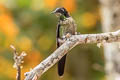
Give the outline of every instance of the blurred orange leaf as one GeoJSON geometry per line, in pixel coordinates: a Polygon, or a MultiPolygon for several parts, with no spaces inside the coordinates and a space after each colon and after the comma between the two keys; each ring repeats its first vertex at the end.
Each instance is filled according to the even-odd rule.
{"type": "Polygon", "coordinates": [[[41,59],[42,61],[42,56],[40,52],[35,50],[30,52],[29,51],[29,55],[28,53],[25,59],[25,62],[27,62],[27,65],[32,68],[33,67],[40,63],[41,59]]]}
{"type": "Polygon", "coordinates": [[[52,9],[55,8],[56,5],[58,0],[44,0],[45,4],[45,6],[52,9]]]}
{"type": "Polygon", "coordinates": [[[97,21],[96,17],[93,13],[87,12],[83,14],[81,20],[83,21],[81,21],[83,26],[87,28],[91,28],[95,26],[97,21]]]}
{"type": "Polygon", "coordinates": [[[62,4],[61,5],[66,8],[69,12],[73,12],[76,8],[76,4],[75,0],[62,0],[62,4]]]}
{"type": "Polygon", "coordinates": [[[0,57],[0,73],[1,73],[8,76],[9,77],[13,79],[17,78],[16,77],[16,71],[13,67],[12,63],[5,59],[6,58],[0,57]]]}
{"type": "Polygon", "coordinates": [[[75,0],[44,0],[45,6],[52,9],[56,7],[64,7],[70,12],[74,11],[76,8],[76,4],[75,0]]]}
{"type": "Polygon", "coordinates": [[[7,9],[8,8],[6,8],[2,5],[0,5],[0,31],[4,33],[5,35],[11,39],[15,37],[18,33],[18,28],[17,28],[15,23],[14,22],[12,17],[7,9]]]}

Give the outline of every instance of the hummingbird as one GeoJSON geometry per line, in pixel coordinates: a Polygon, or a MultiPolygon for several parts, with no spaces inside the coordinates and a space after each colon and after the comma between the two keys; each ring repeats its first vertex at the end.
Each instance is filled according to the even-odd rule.
{"type": "MultiPolygon", "coordinates": [[[[77,27],[74,20],[70,15],[67,10],[63,7],[58,7],[60,8],[56,8],[52,13],[56,15],[58,18],[58,22],[56,32],[56,40],[57,48],[58,48],[62,45],[59,41],[59,39],[60,39],[64,38],[62,37],[69,38],[66,36],[75,35],[76,31],[76,27],[77,27]]],[[[64,72],[66,58],[67,54],[65,55],[59,60],[58,65],[58,74],[60,77],[63,76],[64,72]]]]}

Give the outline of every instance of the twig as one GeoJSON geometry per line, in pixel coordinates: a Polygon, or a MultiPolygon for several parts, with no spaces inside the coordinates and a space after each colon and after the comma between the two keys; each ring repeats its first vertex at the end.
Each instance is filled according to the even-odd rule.
{"type": "Polygon", "coordinates": [[[44,60],[38,65],[29,72],[26,72],[25,75],[26,76],[25,80],[32,80],[36,75],[37,77],[37,79],[36,80],[44,73],[50,68],[58,62],[64,55],[74,47],[79,44],[85,44],[92,43],[90,44],[97,43],[102,43],[102,44],[114,42],[119,42],[120,40],[120,30],[119,30],[115,32],[102,33],[100,34],[88,34],[78,35],[74,35],[65,41],[63,45],[62,45],[56,50],[47,58],[44,60]]]}
{"type": "Polygon", "coordinates": [[[13,67],[17,69],[17,71],[16,80],[21,80],[21,68],[22,66],[20,65],[24,62],[22,61],[24,57],[25,55],[26,57],[26,53],[24,52],[22,52],[19,56],[18,54],[15,47],[12,45],[9,46],[13,49],[14,53],[14,59],[15,63],[14,63],[13,67]]]}

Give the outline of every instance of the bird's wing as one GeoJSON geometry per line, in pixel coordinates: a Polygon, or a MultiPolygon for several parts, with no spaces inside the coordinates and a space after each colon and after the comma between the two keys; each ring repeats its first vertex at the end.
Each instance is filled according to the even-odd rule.
{"type": "Polygon", "coordinates": [[[60,45],[60,44],[58,40],[60,37],[60,28],[61,26],[58,22],[56,32],[56,37],[57,49],[60,45]]]}

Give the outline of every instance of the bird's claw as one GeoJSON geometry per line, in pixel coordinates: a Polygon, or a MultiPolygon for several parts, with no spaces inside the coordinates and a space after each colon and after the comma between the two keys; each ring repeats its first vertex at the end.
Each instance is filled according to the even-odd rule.
{"type": "Polygon", "coordinates": [[[65,36],[66,38],[70,38],[72,35],[69,33],[68,32],[65,36]]]}
{"type": "Polygon", "coordinates": [[[72,35],[69,33],[68,33],[62,37],[65,41],[69,39],[72,35]]]}

